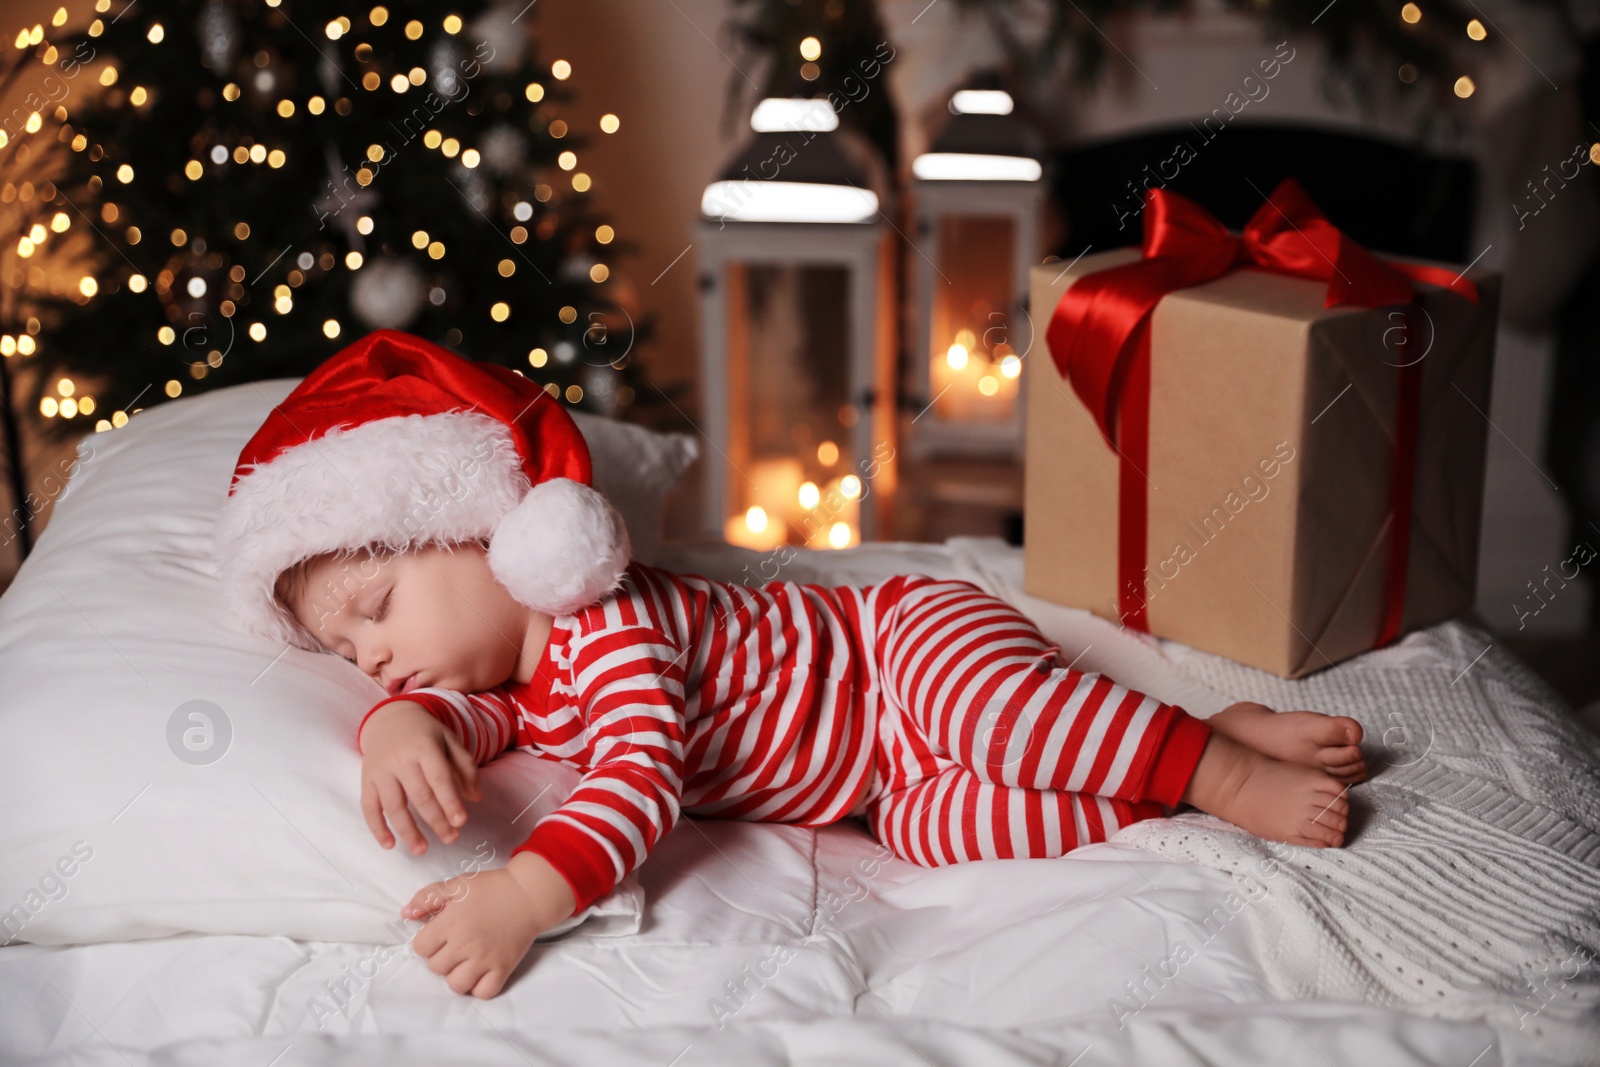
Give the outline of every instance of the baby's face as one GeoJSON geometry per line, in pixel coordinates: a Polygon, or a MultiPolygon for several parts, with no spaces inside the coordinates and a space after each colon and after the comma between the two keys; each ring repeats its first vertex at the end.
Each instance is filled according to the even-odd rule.
{"type": "Polygon", "coordinates": [[[304,595],[291,607],[297,619],[329,650],[350,660],[393,694],[415,675],[411,688],[438,687],[473,693],[504,683],[511,678],[530,625],[530,610],[513,599],[492,575],[485,550],[476,543],[448,547],[430,546],[398,554],[384,561],[363,555],[346,560],[325,559],[312,566],[304,595]]]}

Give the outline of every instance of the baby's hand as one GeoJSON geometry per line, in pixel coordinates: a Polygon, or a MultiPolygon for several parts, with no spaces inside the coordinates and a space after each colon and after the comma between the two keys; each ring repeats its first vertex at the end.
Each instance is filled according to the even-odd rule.
{"type": "Polygon", "coordinates": [[[455,841],[468,816],[457,791],[474,800],[481,799],[476,763],[456,736],[421,705],[412,701],[394,701],[375,712],[362,729],[360,743],[363,752],[361,803],[368,824],[381,846],[388,849],[394,845],[390,822],[417,855],[426,851],[427,844],[407,809],[408,799],[445,844],[455,841]]]}
{"type": "Polygon", "coordinates": [[[444,976],[454,992],[490,999],[499,993],[538,936],[572,914],[576,903],[570,886],[548,862],[533,852],[515,855],[505,868],[475,872],[424,886],[401,911],[405,918],[426,919],[426,925],[413,936],[412,947],[434,973],[444,976]]]}

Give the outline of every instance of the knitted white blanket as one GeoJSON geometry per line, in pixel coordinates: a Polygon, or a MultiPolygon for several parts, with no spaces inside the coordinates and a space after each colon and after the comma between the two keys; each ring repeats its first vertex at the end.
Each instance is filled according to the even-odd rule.
{"type": "Polygon", "coordinates": [[[1280,999],[1351,1001],[1510,1028],[1562,1062],[1600,1064],[1600,738],[1584,729],[1560,695],[1497,644],[1478,618],[1457,619],[1406,636],[1393,645],[1293,681],[1023,594],[1022,551],[989,538],[952,538],[944,548],[994,593],[1017,604],[1053,638],[1094,641],[1080,667],[1102,670],[1203,717],[1240,700],[1352,716],[1363,725],[1370,778],[1351,790],[1351,827],[1343,849],[1300,848],[1264,841],[1199,811],[1135,823],[1111,840],[1229,872],[1240,890],[1219,920],[1246,913],[1272,993],[1280,999]]]}
{"type": "Polygon", "coordinates": [[[1559,695],[1507,653],[1475,622],[1456,620],[1405,637],[1396,645],[1294,682],[1162,640],[1160,648],[1177,670],[1236,700],[1349,715],[1363,724],[1371,779],[1351,790],[1352,829],[1344,849],[1295,848],[1268,843],[1198,811],[1129,826],[1113,840],[1230,872],[1251,903],[1246,909],[1271,983],[1280,998],[1356,1001],[1506,1026],[1589,1059],[1600,1054],[1600,738],[1580,728],[1559,695]],[[1268,855],[1281,861],[1272,877],[1260,873],[1268,855]]]}

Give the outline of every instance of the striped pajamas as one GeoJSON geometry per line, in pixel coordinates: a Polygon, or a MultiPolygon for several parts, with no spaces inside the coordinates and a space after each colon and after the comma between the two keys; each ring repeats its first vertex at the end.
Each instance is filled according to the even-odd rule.
{"type": "Polygon", "coordinates": [[[965,581],[901,574],[869,587],[771,581],[757,589],[633,562],[619,590],[573,615],[556,616],[545,655],[532,681],[469,694],[426,688],[383,699],[367,715],[396,700],[416,701],[448,726],[482,765],[513,746],[584,771],[573,794],[514,850],[540,853],[571,882],[581,911],[638,866],[681,814],[819,826],[858,816],[898,856],[929,867],[980,858],[1054,857],[1177,805],[1210,732],[1180,708],[1061,664],[1037,628],[1014,607],[965,581]]]}
{"type": "Polygon", "coordinates": [[[981,858],[1055,857],[1081,845],[1104,840],[1121,827],[1177,806],[1210,729],[1177,707],[1117,685],[1104,676],[1067,669],[1031,621],[1009,604],[964,581],[899,575],[885,583],[881,596],[887,607],[873,634],[881,701],[876,784],[864,813],[875,836],[900,856],[928,867],[981,858]]]}

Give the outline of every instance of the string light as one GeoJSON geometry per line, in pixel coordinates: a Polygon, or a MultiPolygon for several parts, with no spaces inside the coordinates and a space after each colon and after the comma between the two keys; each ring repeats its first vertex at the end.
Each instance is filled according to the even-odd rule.
{"type": "Polygon", "coordinates": [[[1408,2],[1401,8],[1401,16],[1404,21],[1409,24],[1415,24],[1419,22],[1422,16],[1421,10],[1416,3],[1408,2]]]}
{"type": "Polygon", "coordinates": [[[1470,97],[1473,93],[1475,89],[1475,85],[1473,81],[1470,77],[1463,75],[1457,79],[1454,85],[1454,92],[1460,98],[1464,99],[1470,97]]]}
{"type": "MultiPolygon", "coordinates": [[[[191,300],[220,300],[222,315],[232,316],[238,311],[234,300],[242,300],[243,267],[222,268],[218,252],[205,247],[229,236],[242,243],[252,236],[251,223],[238,219],[190,236],[183,228],[171,228],[167,239],[192,266],[184,266],[182,257],[153,276],[115,273],[107,291],[115,291],[120,281],[132,293],[181,294],[191,300]]],[[[281,120],[295,120],[302,105],[308,115],[323,116],[331,102],[339,115],[351,114],[350,98],[314,96],[299,101],[280,94],[290,87],[266,50],[254,53],[254,69],[249,68],[250,53],[246,53],[245,72],[251,80],[253,98],[265,96],[260,105],[281,120]]],[[[287,166],[286,150],[252,142],[248,127],[228,138],[245,144],[215,144],[196,150],[196,158],[179,160],[182,176],[194,184],[231,164],[266,163],[275,169],[287,166]]],[[[293,288],[314,281],[307,259],[329,271],[340,261],[349,272],[365,266],[364,254],[353,250],[337,253],[324,245],[319,259],[306,252],[299,256],[300,269],[290,271],[284,283],[272,287],[272,309],[279,315],[289,315],[294,305],[293,288]]],[[[422,66],[399,71],[366,72],[360,81],[368,91],[381,88],[385,80],[396,95],[427,85],[430,75],[422,66]]],[[[35,257],[51,232],[65,233],[73,220],[63,212],[58,212],[18,239],[18,258],[35,257]]],[[[429,129],[423,143],[472,170],[486,162],[481,151],[429,129]]],[[[94,411],[93,397],[75,397],[71,379],[60,379],[58,396],[47,398],[50,416],[69,418],[94,411]]],[[[540,239],[547,239],[558,231],[557,215],[548,212],[534,227],[535,205],[512,197],[512,214],[536,230],[540,239]]],[[[578,170],[577,153],[564,150],[557,160],[562,171],[570,172],[571,188],[582,193],[592,188],[593,176],[578,170]]],[[[202,361],[187,352],[184,362],[192,379],[201,379],[223,363],[222,352],[212,351],[202,361]]],[[[437,261],[445,257],[446,245],[423,229],[411,234],[413,247],[437,261]]],[[[343,16],[326,20],[322,31],[329,42],[354,37],[351,18],[343,16]]],[[[105,149],[67,127],[61,140],[70,135],[72,149],[99,161],[105,149]]],[[[544,387],[555,397],[576,405],[584,399],[584,386],[549,384],[544,387]]],[[[33,339],[19,335],[0,338],[0,350],[7,354],[33,351],[33,339]]],[[[242,322],[235,320],[249,339],[263,344],[270,334],[264,321],[242,322]]],[[[131,185],[136,175],[132,163],[105,161],[119,184],[131,185]]],[[[121,428],[135,410],[110,412],[95,425],[97,430],[121,428]]],[[[141,109],[161,91],[133,85],[126,101],[141,109]]],[[[85,273],[75,283],[77,293],[90,300],[100,293],[98,279],[85,273]]],[[[573,63],[559,58],[549,65],[549,76],[563,82],[573,75],[573,63]]],[[[589,280],[599,285],[610,280],[610,266],[591,261],[586,268],[589,280]]],[[[371,6],[365,16],[373,27],[382,27],[390,20],[391,10],[382,5],[371,6]]],[[[618,387],[605,389],[607,403],[626,404],[633,401],[633,389],[618,387]]],[[[427,31],[420,19],[410,19],[403,28],[407,38],[414,41],[438,31],[427,31]]],[[[488,313],[495,322],[507,322],[512,312],[510,301],[493,302],[488,313]]],[[[42,28],[17,33],[17,47],[26,48],[42,43],[42,28]]],[[[612,225],[597,225],[592,232],[597,245],[610,245],[617,237],[612,225]]],[[[596,121],[602,133],[613,134],[621,128],[618,114],[607,112],[596,121]]],[[[241,101],[243,83],[229,81],[220,89],[223,102],[241,101]]],[[[529,366],[536,368],[547,366],[551,355],[543,346],[528,350],[529,366]]],[[[541,203],[560,202],[560,194],[542,182],[531,199],[541,203]]],[[[328,317],[319,325],[326,338],[336,339],[343,333],[340,319],[328,317]]],[[[99,83],[107,88],[119,84],[120,70],[107,64],[99,73],[99,83]]],[[[551,119],[546,127],[554,140],[572,133],[568,120],[551,119]]],[[[353,224],[354,232],[370,237],[376,225],[371,215],[360,215],[353,224]]],[[[462,33],[465,25],[459,15],[449,14],[441,22],[446,34],[462,33]]],[[[141,164],[141,186],[176,179],[169,171],[155,176],[141,164]]],[[[511,278],[518,273],[517,261],[505,257],[495,264],[500,277],[511,278]]],[[[524,93],[530,103],[545,99],[545,87],[538,82],[526,82],[524,93]]],[[[160,345],[175,346],[178,334],[170,325],[155,329],[160,345]]],[[[162,23],[151,23],[145,31],[149,44],[163,44],[165,31],[162,23]]],[[[389,153],[376,143],[367,150],[369,164],[389,163],[389,153]]],[[[803,42],[802,53],[810,61],[821,55],[821,41],[813,37],[803,42]]],[[[181,372],[178,377],[166,381],[163,390],[169,399],[182,396],[181,372]]],[[[106,201],[100,212],[105,223],[116,223],[120,214],[117,204],[106,201]]],[[[430,282],[429,301],[437,306],[446,302],[441,282],[430,282]]],[[[569,304],[557,310],[562,323],[575,323],[578,309],[569,304]]],[[[362,167],[355,176],[363,187],[374,180],[376,168],[362,167]]],[[[352,41],[358,62],[373,54],[372,45],[352,41]]],[[[42,129],[43,116],[35,111],[24,124],[31,133],[42,129]]],[[[140,230],[123,222],[128,244],[139,244],[140,230]]],[[[514,229],[516,244],[530,239],[529,229],[519,226],[514,229]]],[[[54,25],[63,25],[69,17],[65,6],[55,13],[54,25]]],[[[0,132],[0,147],[14,139],[14,130],[0,132]]],[[[90,36],[100,36],[107,27],[97,18],[90,36]]],[[[565,342],[555,350],[562,361],[570,361],[565,342]]],[[[110,0],[96,0],[97,10],[110,10],[110,0]]],[[[846,543],[852,535],[848,524],[840,524],[846,543]]],[[[66,109],[56,108],[57,120],[66,123],[66,109]]],[[[104,177],[92,177],[91,188],[100,189],[104,177]]],[[[283,0],[265,0],[268,8],[279,8],[283,0]]],[[[820,493],[815,483],[808,483],[812,495],[820,493]]],[[[352,224],[347,216],[339,221],[349,228],[352,224]]],[[[106,154],[120,154],[114,146],[106,154]]]]}
{"type": "Polygon", "coordinates": [[[1466,30],[1467,34],[1472,40],[1479,41],[1484,40],[1487,35],[1486,29],[1481,21],[1475,18],[1467,23],[1466,30]]]}

